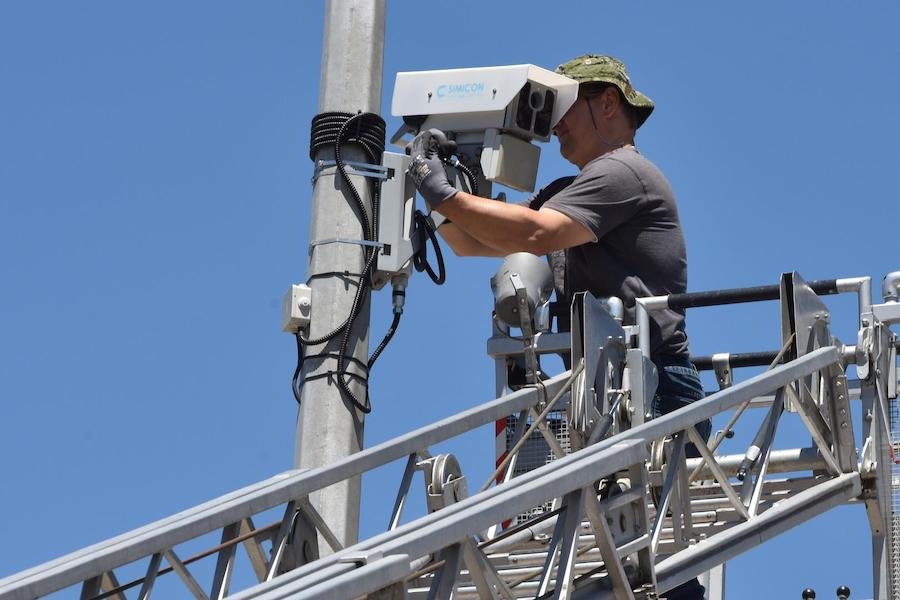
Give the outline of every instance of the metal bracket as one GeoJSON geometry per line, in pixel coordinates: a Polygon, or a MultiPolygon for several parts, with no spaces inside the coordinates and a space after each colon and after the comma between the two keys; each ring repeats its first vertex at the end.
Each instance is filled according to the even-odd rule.
{"type": "MultiPolygon", "coordinates": [[[[388,179],[388,168],[382,165],[378,165],[351,161],[342,161],[348,175],[356,175],[380,180],[384,180],[388,179]]],[[[335,160],[319,160],[315,162],[314,172],[310,182],[315,186],[316,180],[323,175],[326,169],[337,169],[337,164],[335,160]]]]}
{"type": "Polygon", "coordinates": [[[733,382],[733,377],[732,370],[730,366],[730,354],[726,353],[717,353],[712,356],[712,362],[720,390],[730,387],[733,382]]]}
{"type": "Polygon", "coordinates": [[[520,324],[523,336],[524,350],[524,355],[526,366],[526,382],[530,384],[536,383],[539,379],[539,367],[535,348],[537,335],[536,337],[532,327],[532,316],[529,311],[527,292],[525,285],[518,273],[512,273],[509,277],[516,294],[518,305],[520,324]]]}

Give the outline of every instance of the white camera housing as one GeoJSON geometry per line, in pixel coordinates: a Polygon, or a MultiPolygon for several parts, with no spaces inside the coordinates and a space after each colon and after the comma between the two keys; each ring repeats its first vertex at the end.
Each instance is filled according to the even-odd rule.
{"type": "Polygon", "coordinates": [[[535,182],[540,151],[530,140],[549,141],[552,129],[577,98],[578,82],[572,79],[533,65],[519,65],[397,73],[392,104],[392,115],[403,117],[405,125],[394,137],[393,142],[405,133],[437,128],[454,138],[460,146],[473,145],[480,149],[480,165],[485,178],[522,191],[533,191],[535,182]]]}

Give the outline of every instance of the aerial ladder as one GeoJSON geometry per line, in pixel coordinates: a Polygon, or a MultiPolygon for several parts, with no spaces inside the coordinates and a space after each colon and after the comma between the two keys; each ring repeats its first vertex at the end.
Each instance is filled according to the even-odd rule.
{"type": "MultiPolygon", "coordinates": [[[[763,286],[640,298],[629,316],[619,300],[577,293],[569,307],[551,304],[552,274],[540,258],[521,254],[508,256],[492,281],[496,308],[486,353],[496,362],[494,398],[372,447],[297,467],[132,531],[0,580],[0,600],[76,596],[84,600],[166,597],[258,599],[297,598],[579,598],[652,599],[693,578],[701,577],[710,600],[724,599],[724,563],[841,504],[864,505],[871,534],[873,594],[877,600],[900,598],[900,405],[897,400],[897,338],[890,328],[900,322],[900,271],[884,276],[880,302],[873,302],[870,276],[806,281],[795,271],[763,286]],[[654,311],[771,301],[780,303],[779,348],[753,353],[725,353],[691,357],[699,369],[713,371],[719,388],[689,406],[651,420],[650,405],[658,383],[648,335],[654,311]],[[359,541],[345,518],[359,502],[363,475],[402,466],[383,532],[359,541]],[[468,432],[493,426],[498,438],[495,470],[484,482],[469,479],[450,447],[468,432]],[[856,338],[844,343],[832,335],[832,314],[823,297],[849,293],[857,297],[856,338]],[[788,419],[803,424],[811,442],[805,447],[775,447],[776,433],[788,419]],[[696,426],[716,417],[727,424],[706,441],[696,426]],[[552,376],[544,372],[541,357],[560,356],[566,369],[552,376]],[[424,514],[408,516],[414,493],[425,496],[424,514]],[[757,426],[738,427],[751,413],[765,415],[757,426]],[[568,315],[569,330],[559,330],[560,315],[568,315]],[[752,376],[737,377],[743,368],[756,368],[752,376]],[[855,402],[861,422],[853,424],[855,402]]],[[[401,145],[405,134],[432,127],[446,131],[456,145],[446,167],[458,186],[490,197],[493,182],[519,190],[533,189],[540,150],[530,142],[549,139],[551,126],[574,100],[578,84],[532,65],[397,74],[393,110],[405,123],[392,140],[401,145]]],[[[314,140],[315,181],[345,198],[354,195],[373,216],[367,231],[314,238],[310,253],[351,248],[375,290],[391,285],[396,315],[402,313],[405,286],[415,264],[439,279],[421,251],[438,216],[416,215],[414,192],[406,175],[409,157],[369,147],[382,125],[371,115],[349,113],[337,121],[317,121],[331,131],[329,141],[314,140]]],[[[360,312],[360,301],[332,304],[322,278],[313,284],[292,286],[286,295],[284,329],[306,339],[307,358],[335,359],[317,347],[334,348],[309,332],[323,310],[360,312]]],[[[341,386],[358,402],[357,418],[370,406],[352,366],[361,364],[358,347],[346,350],[354,320],[349,319],[333,338],[342,344],[341,386]]],[[[322,380],[310,377],[320,364],[298,368],[297,397],[326,393],[322,380]]],[[[352,420],[338,433],[352,438],[360,423],[352,420]]],[[[338,271],[338,265],[316,264],[317,272],[338,271]]]]}

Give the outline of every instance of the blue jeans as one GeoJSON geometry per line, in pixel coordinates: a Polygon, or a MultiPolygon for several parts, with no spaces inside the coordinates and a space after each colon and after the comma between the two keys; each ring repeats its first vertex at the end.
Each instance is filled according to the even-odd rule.
{"type": "MultiPolygon", "coordinates": [[[[697,370],[687,357],[662,356],[655,360],[659,378],[658,388],[652,402],[651,413],[654,418],[671,412],[704,398],[705,394],[697,370]]],[[[662,595],[668,600],[703,600],[705,589],[696,578],[683,583],[662,595]]],[[[696,424],[697,431],[704,440],[708,441],[711,431],[711,423],[708,419],[696,424]]],[[[686,457],[699,457],[700,453],[692,443],[685,446],[686,457]]]]}
{"type": "MultiPolygon", "coordinates": [[[[697,370],[687,357],[671,356],[661,356],[654,361],[658,370],[659,383],[651,407],[651,413],[654,418],[658,417],[689,405],[695,401],[703,399],[705,395],[697,370]]],[[[711,431],[711,423],[708,419],[696,424],[697,431],[704,440],[708,441],[711,431]]],[[[687,457],[700,457],[699,453],[693,444],[686,444],[686,453],[687,457]]]]}

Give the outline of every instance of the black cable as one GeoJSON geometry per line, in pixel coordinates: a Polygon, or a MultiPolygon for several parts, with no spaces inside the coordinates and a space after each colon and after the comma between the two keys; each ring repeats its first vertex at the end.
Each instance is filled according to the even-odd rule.
{"type": "Polygon", "coordinates": [[[478,187],[477,180],[473,172],[467,167],[459,161],[454,161],[453,166],[460,170],[464,174],[468,180],[470,189],[470,194],[478,196],[478,187]]]}
{"type": "MultiPolygon", "coordinates": [[[[378,250],[372,246],[364,246],[365,267],[359,275],[359,283],[352,301],[350,313],[343,323],[326,334],[315,338],[304,338],[302,334],[297,334],[298,360],[292,381],[292,390],[296,400],[300,403],[300,388],[305,381],[328,376],[334,373],[343,397],[363,413],[369,413],[372,409],[368,393],[368,373],[395,334],[402,314],[402,304],[396,305],[392,323],[381,342],[368,360],[365,377],[346,371],[347,360],[362,363],[346,353],[355,320],[371,295],[372,281],[378,250]],[[305,358],[322,355],[304,355],[304,345],[318,345],[333,339],[340,335],[340,344],[337,354],[337,370],[299,380],[305,358]],[[350,389],[347,378],[355,378],[361,382],[365,395],[363,402],[350,389]]],[[[349,192],[361,224],[364,241],[377,241],[380,194],[380,182],[372,182],[372,195],[371,220],[359,192],[348,176],[342,154],[343,143],[352,142],[361,145],[371,163],[380,165],[385,143],[386,127],[383,119],[372,113],[359,113],[327,112],[313,117],[310,148],[310,157],[313,161],[320,150],[333,147],[336,168],[349,192]]],[[[441,248],[431,224],[420,211],[415,211],[414,224],[418,234],[422,236],[421,243],[413,258],[413,264],[418,271],[426,271],[434,283],[441,285],[446,281],[446,271],[441,248]],[[431,242],[437,260],[437,273],[429,264],[427,256],[427,239],[431,242]]],[[[472,194],[478,194],[477,180],[472,171],[457,161],[452,165],[465,175],[472,194]]],[[[334,274],[350,276],[348,271],[334,274]]],[[[323,275],[314,273],[309,280],[323,275]]]]}
{"type": "MultiPolygon", "coordinates": [[[[446,280],[446,273],[442,250],[436,235],[435,229],[424,213],[416,209],[414,216],[414,228],[417,234],[423,236],[420,241],[419,247],[412,257],[414,268],[419,272],[425,271],[436,285],[442,285],[446,280]],[[438,269],[436,273],[428,261],[427,252],[427,241],[430,241],[435,253],[438,269]]],[[[443,163],[459,170],[465,176],[468,181],[470,193],[474,195],[478,195],[478,188],[477,179],[472,171],[458,160],[450,160],[446,158],[441,158],[443,163]]]]}
{"type": "MultiPolygon", "coordinates": [[[[316,115],[312,121],[310,157],[313,161],[320,150],[333,146],[336,168],[350,195],[362,228],[364,241],[377,241],[377,222],[380,198],[380,185],[372,181],[372,216],[371,220],[357,188],[349,178],[342,154],[342,145],[352,142],[361,146],[371,164],[380,164],[385,145],[386,125],[381,117],[373,113],[357,113],[329,112],[316,115]]],[[[367,413],[371,411],[367,389],[367,379],[345,370],[347,360],[359,362],[353,356],[347,357],[347,348],[354,323],[371,292],[371,279],[378,251],[373,246],[364,246],[364,256],[365,262],[348,317],[336,328],[324,335],[316,338],[305,338],[298,332],[298,365],[291,383],[296,400],[300,401],[298,384],[304,358],[303,346],[322,344],[340,335],[341,339],[337,357],[336,379],[343,396],[362,412],[367,413]],[[361,402],[349,387],[346,377],[361,379],[366,390],[365,402],[361,402]]]]}
{"type": "MultiPolygon", "coordinates": [[[[345,378],[344,362],[350,337],[355,319],[364,304],[363,297],[363,291],[370,292],[371,288],[367,285],[360,285],[354,297],[350,318],[342,336],[338,354],[337,377],[338,386],[346,398],[364,414],[371,412],[371,405],[368,395],[368,386],[365,384],[365,397],[362,403],[350,388],[345,378]]],[[[369,273],[373,265],[376,253],[372,251],[364,272],[369,273]]]]}
{"type": "Polygon", "coordinates": [[[430,241],[435,253],[438,269],[436,274],[428,261],[426,240],[423,236],[419,249],[413,255],[413,265],[417,272],[425,271],[431,279],[436,285],[442,285],[446,280],[446,272],[441,247],[435,234],[435,229],[431,224],[425,214],[417,209],[414,214],[414,226],[418,235],[425,235],[430,241]]]}
{"type": "Polygon", "coordinates": [[[381,342],[368,360],[368,367],[371,369],[380,355],[389,343],[397,329],[402,315],[403,314],[395,311],[392,322],[387,332],[381,342]]]}
{"type": "Polygon", "coordinates": [[[304,361],[303,343],[301,339],[301,335],[298,331],[295,335],[297,344],[297,364],[292,378],[291,385],[292,392],[297,403],[299,406],[301,403],[301,397],[300,390],[298,386],[299,377],[301,373],[304,361]]]}

